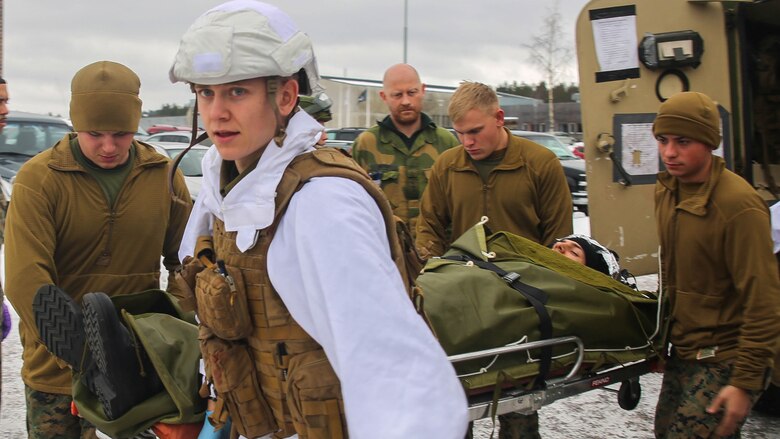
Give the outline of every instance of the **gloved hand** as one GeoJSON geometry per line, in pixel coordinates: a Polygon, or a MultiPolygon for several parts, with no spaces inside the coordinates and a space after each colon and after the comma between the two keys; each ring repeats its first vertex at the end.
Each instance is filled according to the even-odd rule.
{"type": "Polygon", "coordinates": [[[11,318],[10,312],[7,303],[3,302],[2,313],[3,313],[2,328],[2,337],[0,340],[5,340],[10,332],[12,323],[11,318]]]}
{"type": "Polygon", "coordinates": [[[204,423],[201,431],[197,439],[228,439],[230,436],[231,425],[229,420],[223,428],[216,432],[214,428],[210,422],[208,418],[212,412],[211,410],[207,410],[204,423]]]}

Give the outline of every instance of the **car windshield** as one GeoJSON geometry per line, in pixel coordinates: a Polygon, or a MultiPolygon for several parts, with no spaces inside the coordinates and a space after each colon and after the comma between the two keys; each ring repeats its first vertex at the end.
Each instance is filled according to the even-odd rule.
{"type": "Polygon", "coordinates": [[[25,155],[30,157],[52,146],[66,134],[70,132],[70,128],[64,124],[59,124],[43,122],[32,122],[7,120],[7,124],[0,135],[0,153],[25,155]]]}
{"type": "Polygon", "coordinates": [[[559,159],[576,159],[577,157],[573,155],[573,153],[554,136],[532,135],[523,135],[522,137],[526,138],[547,148],[556,154],[559,159]]]}
{"type": "MultiPolygon", "coordinates": [[[[201,165],[203,157],[208,150],[206,149],[195,149],[193,148],[184,155],[178,167],[186,177],[198,177],[202,176],[202,165],[201,165]]],[[[170,148],[166,150],[173,160],[186,148],[170,148]]]]}

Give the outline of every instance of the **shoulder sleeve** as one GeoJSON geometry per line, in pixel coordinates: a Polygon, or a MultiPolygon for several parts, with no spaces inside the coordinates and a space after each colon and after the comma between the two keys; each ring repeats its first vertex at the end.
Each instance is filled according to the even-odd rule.
{"type": "Polygon", "coordinates": [[[23,167],[20,171],[14,185],[12,201],[9,205],[5,231],[6,238],[4,254],[5,262],[5,293],[19,315],[21,323],[26,326],[28,334],[38,334],[32,311],[33,299],[37,290],[41,285],[58,283],[54,254],[56,249],[56,221],[54,215],[54,201],[57,197],[55,192],[42,187],[43,176],[33,175],[23,167]]]}
{"type": "Polygon", "coordinates": [[[573,204],[569,188],[564,171],[558,158],[554,156],[550,158],[540,157],[536,162],[536,173],[539,183],[537,187],[539,202],[542,241],[542,245],[550,245],[556,239],[573,233],[573,204]]]}
{"type": "Polygon", "coordinates": [[[738,354],[730,381],[735,386],[746,389],[762,389],[764,375],[777,351],[776,341],[780,335],[780,281],[778,277],[777,263],[773,255],[769,216],[763,206],[746,209],[728,221],[726,228],[725,247],[724,251],[727,265],[743,306],[742,312],[743,320],[740,330],[738,354]]]}
{"type": "Polygon", "coordinates": [[[460,143],[459,139],[453,133],[446,129],[439,127],[438,129],[440,138],[442,142],[442,144],[449,148],[459,145],[460,143]]]}
{"type": "Polygon", "coordinates": [[[390,258],[383,220],[373,199],[356,182],[332,177],[311,179],[293,198],[269,249],[268,262],[269,274],[273,285],[297,322],[322,346],[341,383],[350,437],[373,437],[378,432],[391,432],[398,437],[424,437],[463,438],[467,426],[466,403],[464,393],[441,347],[415,311],[405,292],[400,275],[390,258]]]}
{"type": "Polygon", "coordinates": [[[449,155],[445,151],[435,162],[420,202],[420,211],[417,222],[416,229],[415,244],[421,256],[425,259],[435,256],[441,256],[445,251],[449,239],[447,232],[451,224],[450,200],[447,199],[447,191],[445,187],[446,171],[445,161],[449,155]]]}
{"type": "MultiPolygon", "coordinates": [[[[180,264],[178,253],[181,245],[183,235],[192,207],[191,196],[186,186],[182,172],[177,169],[174,178],[174,192],[178,200],[171,200],[170,213],[163,248],[163,264],[168,271],[168,289],[175,288],[178,283],[174,281],[175,270],[180,264]]],[[[168,180],[167,174],[169,168],[166,166],[166,180],[168,180]]],[[[170,167],[173,162],[169,162],[170,167]]]]}
{"type": "Polygon", "coordinates": [[[352,145],[351,154],[354,160],[364,169],[368,172],[371,161],[371,154],[369,153],[370,145],[376,145],[376,136],[374,133],[367,130],[360,134],[355,140],[352,145]]]}

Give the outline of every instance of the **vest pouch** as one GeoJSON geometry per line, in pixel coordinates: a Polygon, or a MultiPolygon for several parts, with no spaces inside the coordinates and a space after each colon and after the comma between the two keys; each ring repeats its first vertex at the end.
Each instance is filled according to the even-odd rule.
{"type": "Polygon", "coordinates": [[[217,405],[221,406],[220,401],[226,406],[233,426],[242,436],[249,438],[262,437],[278,430],[270,407],[262,394],[257,375],[256,369],[252,360],[248,345],[241,343],[233,343],[214,337],[201,339],[201,350],[203,354],[207,376],[212,382],[217,394],[217,405]]]}
{"type": "Polygon", "coordinates": [[[180,267],[174,272],[174,278],[178,287],[171,293],[178,299],[179,305],[184,311],[196,311],[196,305],[195,291],[196,283],[196,275],[205,269],[205,266],[197,259],[187,256],[180,267]]]}
{"type": "Polygon", "coordinates": [[[246,290],[241,271],[237,268],[225,265],[219,260],[217,268],[203,270],[196,275],[196,284],[195,293],[197,302],[198,316],[202,324],[211,329],[216,336],[225,340],[238,340],[246,338],[251,334],[252,328],[248,306],[246,290]]]}
{"type": "Polygon", "coordinates": [[[301,439],[331,439],[348,438],[343,403],[341,396],[340,384],[323,350],[319,349],[294,356],[289,360],[287,390],[287,402],[296,431],[301,439]]]}

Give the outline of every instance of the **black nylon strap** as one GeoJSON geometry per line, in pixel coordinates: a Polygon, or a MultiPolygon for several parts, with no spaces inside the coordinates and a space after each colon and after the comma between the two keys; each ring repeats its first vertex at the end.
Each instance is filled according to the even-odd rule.
{"type": "Polygon", "coordinates": [[[196,97],[193,110],[193,114],[190,145],[179,154],[173,160],[172,164],[169,169],[168,178],[170,195],[174,202],[186,205],[188,204],[192,205],[192,200],[181,200],[176,194],[174,188],[174,180],[175,172],[186,153],[195,145],[206,139],[209,136],[207,132],[202,133],[199,137],[197,134],[198,128],[197,124],[198,110],[197,99],[196,97]]]}
{"type": "MultiPolygon", "coordinates": [[[[458,255],[456,256],[443,256],[442,259],[447,259],[467,262],[471,262],[480,268],[494,272],[511,287],[523,295],[526,300],[533,306],[539,318],[539,328],[542,340],[552,339],[552,322],[549,314],[545,306],[549,297],[544,291],[520,281],[520,274],[513,272],[507,272],[493,263],[477,259],[467,255],[458,255]]],[[[550,371],[552,356],[552,346],[546,346],[541,348],[541,356],[539,368],[539,373],[535,380],[535,387],[543,387],[546,378],[550,371]]]]}

